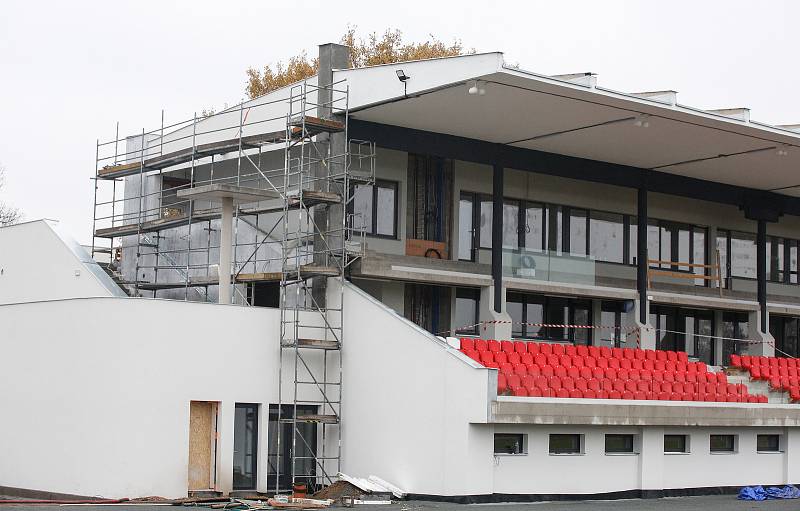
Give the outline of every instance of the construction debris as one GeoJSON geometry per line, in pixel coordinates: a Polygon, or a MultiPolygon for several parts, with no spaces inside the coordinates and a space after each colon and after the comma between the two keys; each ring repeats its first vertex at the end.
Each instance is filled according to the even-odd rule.
{"type": "Polygon", "coordinates": [[[323,500],[319,499],[297,498],[284,499],[288,501],[283,502],[284,498],[280,500],[273,498],[267,500],[267,504],[273,507],[280,509],[323,509],[328,507],[335,501],[328,499],[323,500]]]}
{"type": "Polygon", "coordinates": [[[321,490],[313,494],[311,498],[320,499],[331,499],[335,501],[339,501],[344,497],[357,497],[363,494],[363,490],[348,482],[343,480],[332,483],[321,490]]]}

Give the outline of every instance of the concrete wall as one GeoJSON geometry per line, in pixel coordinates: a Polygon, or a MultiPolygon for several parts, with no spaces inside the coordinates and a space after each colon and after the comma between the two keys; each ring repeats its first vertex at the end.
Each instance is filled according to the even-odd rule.
{"type": "Polygon", "coordinates": [[[412,493],[446,495],[491,493],[491,460],[492,438],[470,426],[470,422],[486,422],[488,413],[487,406],[496,384],[495,371],[482,368],[369,297],[366,293],[351,287],[352,292],[345,293],[345,323],[348,335],[343,355],[345,376],[343,438],[345,471],[361,477],[374,474],[412,493]]]}
{"type": "Polygon", "coordinates": [[[41,300],[101,296],[124,296],[119,288],[75,241],[60,232],[56,221],[38,220],[17,225],[0,228],[0,301],[0,305],[41,300]]]}

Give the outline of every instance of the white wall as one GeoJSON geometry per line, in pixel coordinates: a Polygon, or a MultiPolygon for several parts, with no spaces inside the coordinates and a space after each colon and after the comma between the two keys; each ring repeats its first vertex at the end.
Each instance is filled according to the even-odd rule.
{"type": "Polygon", "coordinates": [[[482,368],[352,286],[348,286],[345,301],[346,346],[343,353],[345,379],[343,436],[345,472],[362,477],[374,474],[412,493],[446,495],[491,493],[491,436],[475,431],[470,422],[486,422],[489,400],[497,383],[494,371],[482,368]]]}
{"type": "Polygon", "coordinates": [[[28,302],[40,300],[100,296],[123,296],[122,292],[78,244],[59,231],[56,221],[38,220],[0,228],[0,304],[28,302]]]}

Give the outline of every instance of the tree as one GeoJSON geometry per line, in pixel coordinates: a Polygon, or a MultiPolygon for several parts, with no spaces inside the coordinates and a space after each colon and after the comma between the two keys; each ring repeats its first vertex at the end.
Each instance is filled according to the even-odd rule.
{"type": "MultiPolygon", "coordinates": [[[[0,202],[0,227],[11,225],[16,223],[22,218],[22,214],[18,209],[8,206],[2,202],[0,202]]],[[[0,191],[3,187],[4,181],[5,168],[0,165],[0,191]]]]}
{"type": "MultiPolygon", "coordinates": [[[[401,31],[397,29],[389,29],[380,37],[374,32],[368,36],[366,40],[356,37],[355,28],[349,28],[339,42],[351,49],[351,67],[356,68],[390,63],[446,57],[475,53],[475,49],[465,50],[460,41],[456,40],[449,46],[431,34],[429,40],[417,43],[404,43],[401,31]]],[[[289,59],[286,65],[279,61],[274,68],[267,64],[262,71],[252,68],[247,69],[247,79],[246,92],[249,97],[253,98],[302,80],[316,74],[318,69],[318,58],[309,59],[305,51],[289,59]]]]}

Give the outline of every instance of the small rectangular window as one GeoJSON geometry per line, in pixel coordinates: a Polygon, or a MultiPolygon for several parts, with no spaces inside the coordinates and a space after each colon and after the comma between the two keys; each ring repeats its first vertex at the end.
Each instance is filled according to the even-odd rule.
{"type": "Polygon", "coordinates": [[[710,451],[713,453],[734,453],[736,448],[735,435],[710,435],[710,451]]]}
{"type": "Polygon", "coordinates": [[[456,298],[454,320],[455,324],[454,329],[457,335],[478,335],[478,312],[480,292],[476,289],[466,288],[458,288],[456,291],[456,298]]]}
{"type": "Polygon", "coordinates": [[[551,434],[549,437],[549,454],[582,454],[582,435],[578,434],[551,434]]]}
{"type": "Polygon", "coordinates": [[[757,452],[780,452],[780,435],[772,434],[764,434],[762,435],[757,435],[757,452]]]}
{"type": "Polygon", "coordinates": [[[628,434],[605,434],[605,452],[612,454],[630,454],[634,453],[634,435],[628,434]]]}
{"type": "Polygon", "coordinates": [[[687,442],[687,435],[664,435],[664,453],[685,453],[689,452],[687,442]]]}
{"type": "Polygon", "coordinates": [[[494,435],[494,454],[505,454],[509,455],[525,453],[525,435],[521,434],[513,434],[503,433],[494,435]]]}
{"type": "Polygon", "coordinates": [[[397,234],[397,194],[398,186],[397,182],[377,181],[375,185],[355,185],[353,189],[353,198],[349,210],[353,217],[351,222],[354,229],[363,229],[365,234],[369,235],[394,238],[397,234]]]}

